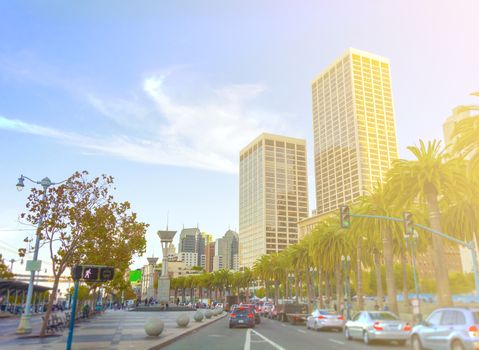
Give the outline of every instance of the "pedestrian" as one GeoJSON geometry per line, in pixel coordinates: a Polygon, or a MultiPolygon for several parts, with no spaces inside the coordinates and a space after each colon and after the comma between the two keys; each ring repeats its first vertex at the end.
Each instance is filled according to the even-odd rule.
{"type": "Polygon", "coordinates": [[[374,308],[377,312],[379,309],[379,305],[376,303],[375,302],[374,308]]]}
{"type": "Polygon", "coordinates": [[[335,302],[333,307],[335,312],[337,312],[337,306],[335,302]]]}
{"type": "Polygon", "coordinates": [[[341,303],[340,306],[340,313],[343,317],[344,313],[344,303],[341,303]]]}

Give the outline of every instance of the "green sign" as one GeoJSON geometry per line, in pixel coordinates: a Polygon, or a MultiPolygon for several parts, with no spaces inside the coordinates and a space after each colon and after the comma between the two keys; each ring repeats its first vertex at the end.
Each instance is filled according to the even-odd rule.
{"type": "Polygon", "coordinates": [[[142,273],[141,269],[136,270],[130,271],[129,277],[130,283],[135,283],[141,280],[142,278],[142,273]]]}
{"type": "Polygon", "coordinates": [[[39,271],[41,270],[41,266],[42,262],[41,260],[28,260],[26,263],[26,271],[39,271]]]}

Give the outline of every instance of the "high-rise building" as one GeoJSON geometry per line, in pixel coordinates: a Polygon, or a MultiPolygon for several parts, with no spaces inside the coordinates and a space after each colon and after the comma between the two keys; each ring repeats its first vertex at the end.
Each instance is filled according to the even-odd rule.
{"type": "Polygon", "coordinates": [[[316,187],[316,204],[317,214],[321,215],[336,210],[340,205],[348,203],[372,188],[374,184],[384,178],[393,160],[398,157],[389,59],[352,48],[338,58],[312,81],[314,152],[316,187]]]}
{"type": "Polygon", "coordinates": [[[306,157],[306,140],[263,133],[240,151],[240,175],[239,250],[240,267],[251,267],[260,256],[281,251],[289,245],[298,242],[298,221],[308,216],[308,199],[306,157]]]}
{"type": "Polygon", "coordinates": [[[227,241],[223,238],[218,238],[215,242],[215,253],[213,259],[213,271],[216,271],[221,269],[226,268],[225,254],[227,250],[227,241]]]}
{"type": "Polygon", "coordinates": [[[180,234],[179,243],[179,256],[182,253],[196,253],[196,261],[193,266],[198,266],[205,267],[205,247],[206,239],[210,239],[208,237],[202,234],[198,227],[194,228],[183,228],[180,234]]]}
{"type": "Polygon", "coordinates": [[[238,270],[238,263],[235,264],[235,256],[238,260],[238,240],[239,242],[238,234],[234,231],[228,230],[223,237],[216,240],[214,247],[213,267],[213,271],[224,268],[230,270],[238,270]]]}
{"type": "Polygon", "coordinates": [[[215,253],[215,242],[209,242],[211,243],[207,243],[205,247],[205,268],[206,272],[212,272],[213,270],[213,265],[215,253]]]}

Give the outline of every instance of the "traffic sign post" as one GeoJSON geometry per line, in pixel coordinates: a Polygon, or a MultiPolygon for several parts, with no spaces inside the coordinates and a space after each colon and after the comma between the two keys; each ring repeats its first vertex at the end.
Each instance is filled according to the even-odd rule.
{"type": "Polygon", "coordinates": [[[71,350],[73,338],[74,327],[76,312],[76,307],[78,295],[79,284],[80,280],[84,280],[86,282],[103,282],[108,281],[113,279],[114,275],[114,267],[91,265],[76,265],[72,271],[74,281],[74,285],[73,304],[70,318],[69,331],[66,346],[66,350],[71,350]]]}

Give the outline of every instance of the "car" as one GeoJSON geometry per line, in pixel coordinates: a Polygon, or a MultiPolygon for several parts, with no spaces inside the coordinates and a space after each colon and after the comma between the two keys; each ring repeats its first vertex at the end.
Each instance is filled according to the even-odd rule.
{"type": "Polygon", "coordinates": [[[215,306],[215,308],[223,308],[224,307],[223,303],[217,303],[215,306]]]}
{"type": "Polygon", "coordinates": [[[366,345],[378,340],[389,341],[395,341],[401,345],[404,345],[409,338],[411,333],[412,327],[410,324],[399,319],[396,315],[391,312],[385,311],[360,311],[350,320],[348,320],[344,326],[344,334],[347,340],[356,339],[362,339],[366,345]]]}
{"type": "Polygon", "coordinates": [[[255,317],[253,312],[250,308],[244,307],[236,307],[229,315],[229,328],[240,327],[245,327],[254,328],[256,323],[255,322],[255,317]]]}
{"type": "Polygon", "coordinates": [[[474,350],[479,349],[479,308],[468,308],[453,307],[449,308],[441,308],[434,311],[425,320],[414,326],[411,335],[411,345],[413,350],[431,349],[438,350],[474,350]]]}
{"type": "Polygon", "coordinates": [[[261,322],[261,320],[259,312],[258,306],[254,304],[241,304],[240,306],[247,308],[253,311],[254,316],[255,318],[255,322],[256,324],[260,324],[261,322]]]}
{"type": "Polygon", "coordinates": [[[312,312],[310,316],[308,316],[306,321],[306,325],[308,329],[312,329],[318,331],[325,329],[336,329],[342,331],[345,323],[345,320],[343,316],[334,311],[329,310],[325,309],[317,309],[312,312]]]}
{"type": "Polygon", "coordinates": [[[261,316],[266,317],[269,313],[274,304],[271,303],[266,303],[262,305],[261,310],[261,316]]]}

